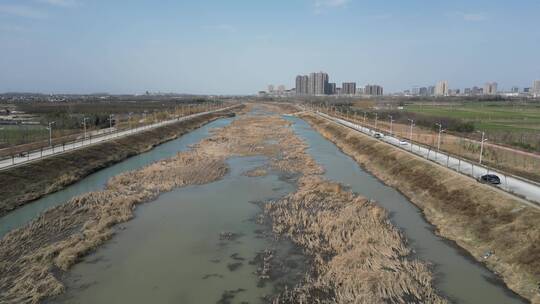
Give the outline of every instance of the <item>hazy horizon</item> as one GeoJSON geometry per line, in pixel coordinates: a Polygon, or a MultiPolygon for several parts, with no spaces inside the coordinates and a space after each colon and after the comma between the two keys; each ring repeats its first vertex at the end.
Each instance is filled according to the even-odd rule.
{"type": "Polygon", "coordinates": [[[323,70],[329,74],[331,82],[355,81],[360,85],[374,83],[383,85],[386,92],[402,91],[416,85],[423,86],[434,85],[437,80],[448,80],[451,88],[480,86],[489,81],[496,81],[503,90],[513,86],[530,87],[534,79],[540,79],[540,66],[537,59],[540,48],[539,18],[540,2],[529,0],[512,2],[479,0],[442,3],[431,1],[388,1],[376,3],[356,0],[306,0],[261,2],[249,1],[203,1],[178,3],[145,1],[61,0],[1,0],[0,8],[0,92],[82,93],[140,94],[146,91],[200,94],[247,95],[265,89],[270,84],[294,87],[295,75],[323,70]]]}

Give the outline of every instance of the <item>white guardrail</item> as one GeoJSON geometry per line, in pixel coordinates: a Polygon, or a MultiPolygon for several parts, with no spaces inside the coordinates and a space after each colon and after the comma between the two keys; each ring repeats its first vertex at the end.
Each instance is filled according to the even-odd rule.
{"type": "MultiPolygon", "coordinates": [[[[476,179],[486,174],[495,174],[499,176],[501,180],[501,184],[494,187],[540,205],[540,185],[532,181],[528,181],[518,177],[481,165],[472,162],[444,152],[435,150],[428,147],[405,140],[401,140],[398,138],[387,134],[378,139],[382,141],[431,161],[437,164],[448,168],[460,173],[476,179]]],[[[313,113],[339,124],[371,136],[381,132],[343,119],[334,117],[324,113],[317,111],[313,113]]]]}
{"type": "Polygon", "coordinates": [[[75,150],[92,145],[108,141],[159,127],[168,125],[200,116],[212,113],[228,110],[236,107],[239,105],[234,105],[228,107],[194,114],[148,125],[125,130],[121,130],[99,136],[87,138],[50,147],[38,150],[31,151],[23,155],[13,156],[0,160],[0,171],[12,168],[30,162],[75,150]]]}

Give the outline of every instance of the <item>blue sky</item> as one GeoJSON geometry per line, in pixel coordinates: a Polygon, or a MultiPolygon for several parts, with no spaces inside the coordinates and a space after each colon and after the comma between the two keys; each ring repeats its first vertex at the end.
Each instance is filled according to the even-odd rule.
{"type": "Polygon", "coordinates": [[[0,0],[0,92],[19,91],[70,93],[82,92],[139,93],[147,90],[167,92],[225,94],[249,94],[265,88],[269,84],[293,86],[296,74],[323,70],[330,74],[331,82],[355,81],[362,85],[369,83],[383,84],[387,92],[406,89],[416,85],[429,85],[446,78],[452,88],[481,85],[487,81],[497,81],[502,88],[531,86],[533,79],[540,79],[540,0],[501,1],[497,0],[410,1],[398,0],[294,0],[282,1],[236,0],[162,1],[134,0],[0,0]]]}

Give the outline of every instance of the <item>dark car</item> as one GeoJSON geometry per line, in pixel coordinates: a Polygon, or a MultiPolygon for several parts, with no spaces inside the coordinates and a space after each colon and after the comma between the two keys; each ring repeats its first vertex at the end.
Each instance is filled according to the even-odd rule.
{"type": "Polygon", "coordinates": [[[479,182],[488,184],[497,185],[501,184],[500,178],[496,175],[492,174],[488,174],[481,176],[478,180],[479,182]]]}

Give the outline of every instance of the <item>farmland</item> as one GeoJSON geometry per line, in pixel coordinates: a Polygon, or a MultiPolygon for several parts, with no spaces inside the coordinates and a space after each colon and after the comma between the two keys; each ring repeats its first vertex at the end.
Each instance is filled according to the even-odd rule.
{"type": "Polygon", "coordinates": [[[430,116],[454,118],[473,122],[476,129],[481,130],[499,132],[513,132],[517,133],[524,132],[536,132],[540,131],[540,104],[519,104],[493,103],[469,103],[465,104],[428,105],[420,104],[407,105],[404,109],[408,112],[418,113],[430,116]]]}

